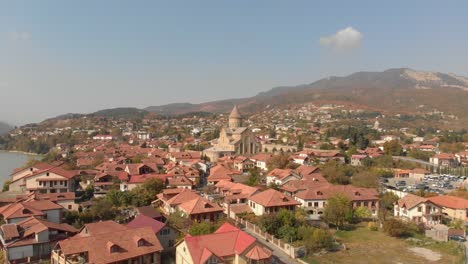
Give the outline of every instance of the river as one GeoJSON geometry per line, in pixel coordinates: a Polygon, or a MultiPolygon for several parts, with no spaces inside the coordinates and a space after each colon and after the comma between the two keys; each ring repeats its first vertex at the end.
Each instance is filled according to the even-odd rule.
{"type": "Polygon", "coordinates": [[[27,163],[29,159],[34,158],[39,156],[21,153],[16,153],[10,152],[0,151],[0,192],[4,182],[9,179],[11,174],[15,168],[21,167],[26,163],[27,163]]]}

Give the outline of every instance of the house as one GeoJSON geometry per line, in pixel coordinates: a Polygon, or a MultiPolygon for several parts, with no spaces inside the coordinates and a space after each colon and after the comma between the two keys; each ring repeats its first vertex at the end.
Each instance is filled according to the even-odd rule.
{"type": "Polygon", "coordinates": [[[257,216],[261,215],[266,214],[277,212],[282,209],[293,211],[297,208],[295,207],[301,204],[293,199],[293,198],[273,189],[269,189],[262,192],[255,194],[248,198],[248,204],[251,209],[257,216]]]}
{"type": "Polygon", "coordinates": [[[468,166],[468,151],[462,151],[455,154],[455,158],[457,159],[457,163],[463,166],[468,166]]]}
{"type": "Polygon", "coordinates": [[[438,206],[442,208],[442,213],[452,219],[458,219],[462,220],[466,222],[468,219],[468,200],[458,197],[446,195],[440,196],[430,197],[429,200],[438,206]]]}
{"type": "Polygon", "coordinates": [[[110,135],[99,134],[94,136],[93,135],[93,140],[108,141],[110,141],[114,139],[114,136],[110,135]]]}
{"type": "Polygon", "coordinates": [[[65,224],[60,224],[48,221],[46,220],[32,216],[16,223],[11,223],[0,225],[0,239],[2,246],[3,255],[5,258],[5,263],[29,263],[40,260],[48,260],[50,257],[51,251],[55,244],[59,241],[77,233],[79,231],[72,226],[65,224]]]}
{"type": "Polygon", "coordinates": [[[250,158],[255,164],[256,167],[264,171],[268,171],[267,164],[269,161],[273,156],[273,154],[263,153],[260,153],[256,154],[250,158]]]}
{"type": "Polygon", "coordinates": [[[0,208],[0,214],[6,223],[18,223],[28,218],[33,217],[42,218],[48,221],[56,223],[61,223],[63,213],[64,209],[63,207],[51,201],[47,200],[31,200],[27,201],[21,201],[6,205],[0,208]]]}
{"type": "Polygon", "coordinates": [[[267,185],[274,184],[281,186],[282,185],[288,182],[288,181],[301,179],[301,176],[291,169],[275,169],[273,170],[267,174],[266,179],[266,183],[267,185]]]}
{"type": "Polygon", "coordinates": [[[234,168],[240,172],[247,172],[254,167],[255,163],[253,161],[246,157],[242,156],[237,156],[233,161],[234,168]]]}
{"type": "Polygon", "coordinates": [[[168,178],[167,181],[166,187],[169,188],[178,188],[189,189],[193,189],[195,185],[195,183],[183,175],[179,176],[176,176],[168,178]]]}
{"type": "Polygon", "coordinates": [[[53,193],[43,194],[35,192],[33,195],[33,200],[48,200],[61,206],[66,210],[72,211],[76,211],[79,209],[79,205],[75,202],[75,193],[73,192],[59,193],[53,193]]]}
{"type": "Polygon", "coordinates": [[[179,236],[180,232],[164,223],[147,216],[143,215],[138,215],[131,221],[126,225],[129,228],[137,228],[150,227],[159,240],[165,251],[174,248],[176,242],[179,236]]]}
{"type": "Polygon", "coordinates": [[[430,163],[435,164],[433,165],[444,167],[453,167],[457,165],[457,160],[454,154],[448,153],[440,153],[430,158],[430,163]]]}
{"type": "Polygon", "coordinates": [[[350,164],[353,166],[363,166],[363,160],[367,159],[369,157],[365,154],[355,154],[351,156],[351,159],[350,164]]]}
{"type": "Polygon", "coordinates": [[[412,170],[402,169],[395,169],[394,172],[394,177],[397,178],[409,178],[411,171],[412,170]]]}
{"type": "Polygon", "coordinates": [[[443,213],[442,212],[442,207],[438,206],[428,198],[425,198],[411,194],[407,194],[407,195],[397,201],[394,207],[394,216],[408,221],[412,221],[418,224],[421,223],[425,225],[430,226],[435,225],[441,223],[443,213]]]}
{"type": "Polygon", "coordinates": [[[222,204],[224,211],[229,217],[234,218],[236,214],[247,212],[252,212],[248,204],[248,198],[255,194],[260,192],[258,188],[250,186],[240,183],[235,183],[227,181],[221,181],[215,185],[216,189],[216,193],[220,194],[223,198],[223,204],[222,204]]]}
{"type": "Polygon", "coordinates": [[[197,236],[186,236],[176,247],[176,264],[195,264],[220,263],[245,264],[249,263],[268,264],[272,263],[272,251],[261,244],[255,238],[236,227],[230,224],[225,223],[216,231],[212,234],[197,236]]]}
{"type": "Polygon", "coordinates": [[[144,206],[135,208],[136,213],[137,217],[139,215],[143,215],[159,221],[161,222],[165,222],[165,218],[164,218],[159,210],[150,205],[148,206],[144,206]]]}
{"type": "Polygon", "coordinates": [[[27,192],[36,191],[42,193],[53,193],[74,192],[78,185],[76,177],[78,172],[66,170],[60,167],[51,167],[46,169],[33,171],[29,174],[13,179],[9,187],[9,191],[23,192],[23,193],[27,192]]]}
{"type": "MultiPolygon", "coordinates": [[[[303,181],[302,188],[298,188],[293,194],[294,199],[298,201],[301,207],[305,209],[311,217],[317,217],[322,215],[328,200],[329,199],[337,194],[342,194],[350,200],[353,208],[362,207],[367,207],[373,216],[376,216],[378,211],[379,197],[378,193],[375,189],[369,188],[362,188],[349,185],[332,185],[328,183],[312,182],[303,181]]],[[[297,184],[301,184],[299,180],[297,184]]]]}
{"type": "Polygon", "coordinates": [[[217,164],[215,167],[211,168],[210,173],[207,179],[209,185],[213,185],[219,182],[224,180],[229,181],[233,181],[233,176],[236,175],[242,175],[242,173],[236,170],[228,168],[225,164],[217,164]]]}
{"type": "Polygon", "coordinates": [[[197,221],[215,221],[220,218],[223,214],[223,210],[220,206],[215,203],[211,202],[205,198],[201,197],[197,192],[190,190],[185,189],[181,189],[181,191],[172,193],[172,191],[158,194],[156,202],[160,202],[161,210],[166,214],[170,214],[178,212],[184,216],[197,221]]]}
{"type": "Polygon", "coordinates": [[[337,161],[341,163],[345,163],[345,157],[339,151],[329,150],[325,150],[317,151],[319,150],[314,150],[313,155],[313,159],[317,160],[321,163],[325,163],[329,161],[333,160],[337,161]]]}
{"type": "Polygon", "coordinates": [[[151,174],[135,175],[131,175],[128,181],[122,181],[120,184],[120,190],[123,191],[130,191],[139,186],[143,184],[147,181],[151,179],[158,179],[165,183],[166,182],[168,178],[172,177],[172,175],[164,174],[155,174],[149,173],[151,174]]]}
{"type": "Polygon", "coordinates": [[[118,224],[112,221],[105,221],[86,225],[78,234],[70,238],[61,241],[57,243],[52,252],[51,263],[61,264],[78,263],[91,263],[95,264],[118,263],[137,263],[160,264],[160,256],[163,248],[160,242],[151,227],[131,228],[118,224]]]}

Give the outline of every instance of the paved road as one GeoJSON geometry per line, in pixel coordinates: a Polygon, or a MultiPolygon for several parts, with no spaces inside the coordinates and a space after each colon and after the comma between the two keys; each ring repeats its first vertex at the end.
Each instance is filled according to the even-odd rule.
{"type": "Polygon", "coordinates": [[[417,159],[411,158],[412,157],[396,156],[392,156],[393,159],[407,161],[418,163],[422,165],[430,166],[435,167],[439,167],[436,165],[432,164],[432,163],[417,159]]]}
{"type": "Polygon", "coordinates": [[[280,262],[274,262],[277,263],[281,263],[288,264],[292,263],[296,264],[300,264],[301,263],[297,261],[288,256],[287,254],[275,245],[267,241],[262,237],[251,231],[245,228],[242,230],[253,236],[262,243],[272,250],[273,250],[273,255],[278,259],[276,260],[280,262]]]}

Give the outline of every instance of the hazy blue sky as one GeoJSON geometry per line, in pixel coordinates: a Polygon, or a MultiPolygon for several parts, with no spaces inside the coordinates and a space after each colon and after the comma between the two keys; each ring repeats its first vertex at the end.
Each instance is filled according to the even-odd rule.
{"type": "Polygon", "coordinates": [[[198,102],[226,98],[251,96],[276,86],[307,83],[331,75],[345,75],[356,71],[406,67],[468,75],[468,1],[320,1],[223,1],[219,0],[207,1],[18,1],[0,1],[0,120],[18,124],[40,120],[63,113],[76,112],[86,113],[105,108],[124,106],[144,107],[175,102],[198,102]]]}

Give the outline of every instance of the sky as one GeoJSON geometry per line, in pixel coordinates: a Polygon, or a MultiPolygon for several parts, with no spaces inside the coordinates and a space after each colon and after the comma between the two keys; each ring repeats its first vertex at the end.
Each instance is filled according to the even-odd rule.
{"type": "Polygon", "coordinates": [[[449,72],[468,77],[468,1],[278,1],[228,0],[184,1],[122,1],[116,0],[86,1],[48,1],[14,1],[0,0],[0,120],[16,125],[39,121],[65,113],[88,113],[102,109],[118,107],[144,107],[179,102],[199,103],[213,100],[246,97],[280,86],[309,83],[328,76],[343,76],[358,71],[379,71],[391,68],[409,67],[419,70],[449,72]]]}

